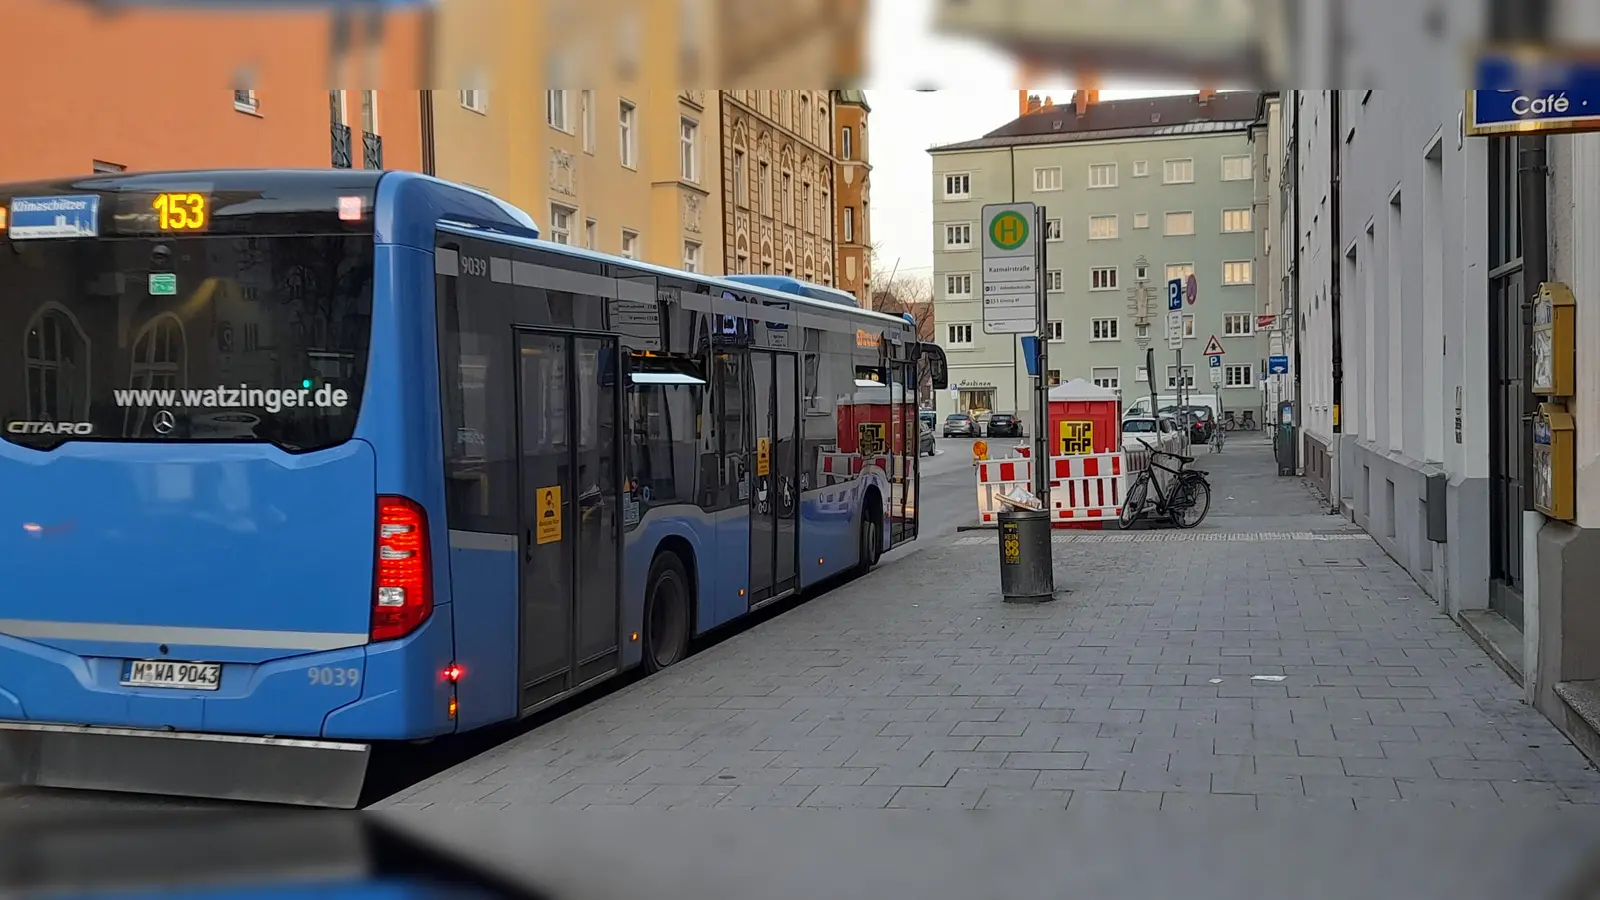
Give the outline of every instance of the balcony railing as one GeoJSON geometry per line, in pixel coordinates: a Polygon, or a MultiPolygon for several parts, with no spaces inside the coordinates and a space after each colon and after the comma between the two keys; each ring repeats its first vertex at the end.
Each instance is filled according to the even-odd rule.
{"type": "Polygon", "coordinates": [[[364,167],[368,169],[383,169],[383,136],[363,131],[363,147],[364,167]]]}
{"type": "Polygon", "coordinates": [[[352,161],[351,130],[349,126],[335,122],[331,124],[332,164],[333,168],[352,168],[352,161]]]}

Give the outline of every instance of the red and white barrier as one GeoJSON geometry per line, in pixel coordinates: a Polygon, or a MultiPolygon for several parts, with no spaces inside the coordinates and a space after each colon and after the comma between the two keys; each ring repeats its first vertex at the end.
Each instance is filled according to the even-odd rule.
{"type": "MultiPolygon", "coordinates": [[[[1118,518],[1129,469],[1123,453],[1052,457],[1050,461],[1051,522],[1061,526],[1096,524],[1118,518]]],[[[980,461],[977,465],[977,499],[979,520],[983,525],[997,522],[1001,504],[999,497],[1018,485],[1032,489],[1032,459],[1020,458],[980,461]]]]}

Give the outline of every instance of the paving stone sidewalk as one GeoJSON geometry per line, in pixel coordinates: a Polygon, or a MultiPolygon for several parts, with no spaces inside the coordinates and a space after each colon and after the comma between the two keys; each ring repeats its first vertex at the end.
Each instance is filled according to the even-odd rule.
{"type": "Polygon", "coordinates": [[[1061,534],[1054,546],[1058,585],[1071,591],[1056,603],[1023,607],[1000,602],[994,536],[975,532],[942,539],[685,662],[472,760],[380,805],[420,816],[437,809],[616,806],[664,807],[949,808],[1270,810],[1287,807],[1553,807],[1600,803],[1600,776],[1461,630],[1368,537],[1320,509],[1300,479],[1278,477],[1260,439],[1234,437],[1221,455],[1201,455],[1199,466],[1211,470],[1218,502],[1200,530],[1061,534]]]}

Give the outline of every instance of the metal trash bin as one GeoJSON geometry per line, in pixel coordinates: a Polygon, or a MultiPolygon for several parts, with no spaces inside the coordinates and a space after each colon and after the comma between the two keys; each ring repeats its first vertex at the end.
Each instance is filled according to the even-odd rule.
{"type": "Polygon", "coordinates": [[[998,513],[1001,590],[1005,602],[1045,602],[1055,599],[1051,539],[1052,532],[1050,516],[1048,510],[1024,510],[1005,508],[998,513]]]}

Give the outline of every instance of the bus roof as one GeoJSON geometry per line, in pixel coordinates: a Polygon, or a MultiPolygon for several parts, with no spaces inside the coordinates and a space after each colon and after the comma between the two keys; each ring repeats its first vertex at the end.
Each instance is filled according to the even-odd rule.
{"type": "Polygon", "coordinates": [[[810,310],[826,312],[835,315],[843,313],[851,317],[895,327],[914,334],[914,328],[903,318],[804,295],[784,292],[774,288],[721,276],[687,272],[639,260],[622,257],[565,244],[497,232],[468,224],[444,222],[443,227],[479,238],[531,247],[568,256],[630,267],[645,272],[702,283],[712,287],[752,294],[784,302],[793,302],[810,310]]]}
{"type": "Polygon", "coordinates": [[[764,287],[782,292],[857,308],[860,306],[853,294],[826,286],[799,280],[791,276],[755,274],[726,275],[727,280],[764,287]]]}

